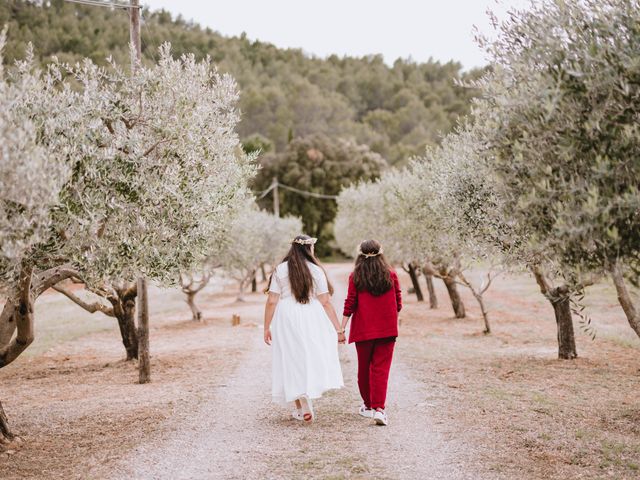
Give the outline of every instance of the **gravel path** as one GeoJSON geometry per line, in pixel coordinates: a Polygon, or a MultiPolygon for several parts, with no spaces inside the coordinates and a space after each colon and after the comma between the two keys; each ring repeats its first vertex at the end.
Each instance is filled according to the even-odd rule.
{"type": "MultiPolygon", "coordinates": [[[[207,385],[197,394],[200,399],[180,415],[171,429],[173,433],[159,442],[140,445],[133,454],[113,470],[113,479],[275,479],[320,478],[433,479],[477,479],[483,477],[467,467],[473,463],[468,448],[457,439],[447,437],[429,415],[428,393],[424,384],[414,378],[399,356],[395,359],[390,380],[388,410],[390,423],[389,427],[377,427],[355,414],[360,401],[355,382],[356,372],[355,349],[351,346],[340,347],[346,388],[326,395],[314,404],[318,418],[311,426],[292,420],[287,411],[270,402],[270,350],[262,342],[261,328],[225,329],[246,350],[238,368],[224,385],[207,385]]],[[[337,265],[329,269],[337,291],[345,291],[346,266],[337,265]]],[[[334,301],[339,312],[343,299],[338,293],[334,301]]],[[[262,312],[256,311],[253,321],[258,322],[262,312]]]]}

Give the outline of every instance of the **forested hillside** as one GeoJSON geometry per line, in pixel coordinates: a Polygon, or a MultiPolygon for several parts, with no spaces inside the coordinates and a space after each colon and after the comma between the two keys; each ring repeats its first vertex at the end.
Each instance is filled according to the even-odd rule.
{"type": "MultiPolygon", "coordinates": [[[[479,75],[477,71],[463,73],[460,63],[416,62],[398,59],[390,68],[379,55],[357,58],[332,56],[326,59],[312,57],[300,50],[280,49],[271,44],[248,40],[245,36],[226,38],[215,31],[171,16],[167,11],[143,11],[142,39],[144,57],[149,63],[158,56],[157,48],[164,40],[172,43],[174,53],[193,52],[200,58],[210,54],[221,71],[232,73],[240,84],[243,116],[239,128],[243,141],[258,134],[276,151],[281,151],[292,138],[316,134],[353,139],[369,146],[392,164],[401,163],[413,155],[422,153],[425,145],[438,143],[442,133],[450,131],[459,116],[467,112],[470,99],[474,92],[456,85],[456,80],[479,75]]],[[[32,41],[38,59],[48,60],[54,55],[63,61],[74,61],[86,56],[103,65],[109,55],[122,64],[128,63],[128,17],[126,11],[72,4],[59,0],[32,3],[21,0],[3,0],[0,4],[0,25],[7,24],[9,41],[4,53],[4,62],[9,63],[23,56],[26,43],[32,41]]],[[[224,18],[214,19],[222,26],[224,18]]],[[[422,45],[422,49],[429,51],[429,45],[422,45]]]]}

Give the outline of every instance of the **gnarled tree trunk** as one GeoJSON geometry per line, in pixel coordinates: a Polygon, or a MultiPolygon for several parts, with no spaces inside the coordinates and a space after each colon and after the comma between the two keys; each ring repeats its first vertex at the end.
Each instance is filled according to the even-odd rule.
{"type": "MultiPolygon", "coordinates": [[[[34,275],[31,265],[24,265],[21,270],[18,284],[7,300],[0,315],[0,368],[4,367],[20,356],[34,340],[34,304],[37,298],[45,291],[57,283],[74,275],[74,271],[64,266],[52,268],[34,275]]],[[[11,440],[15,438],[9,427],[8,420],[0,402],[0,439],[11,440]]]]}
{"type": "Polygon", "coordinates": [[[640,312],[636,307],[630,294],[626,286],[621,266],[617,261],[611,270],[611,274],[614,285],[616,289],[618,300],[624,312],[629,324],[636,334],[640,337],[640,312]]]}
{"type": "Polygon", "coordinates": [[[411,279],[414,291],[416,295],[418,302],[423,302],[424,298],[419,281],[418,276],[418,272],[416,267],[414,263],[409,263],[408,268],[406,269],[411,279]]]}
{"type": "Polygon", "coordinates": [[[454,277],[445,271],[441,278],[443,281],[447,290],[451,303],[454,312],[455,318],[466,318],[466,312],[464,304],[460,296],[457,288],[457,284],[454,277]]]}
{"type": "Polygon", "coordinates": [[[186,301],[190,308],[192,313],[192,320],[199,321],[202,319],[202,313],[195,302],[195,297],[209,282],[211,277],[211,273],[205,272],[199,279],[190,274],[181,274],[180,279],[182,290],[187,297],[186,301]]]}
{"type": "Polygon", "coordinates": [[[433,281],[433,275],[425,273],[425,278],[429,297],[430,307],[432,309],[438,309],[438,300],[436,295],[434,286],[433,281]]]}
{"type": "Polygon", "coordinates": [[[195,301],[195,297],[198,292],[189,292],[185,295],[188,297],[186,301],[192,313],[192,321],[200,321],[202,318],[202,313],[198,306],[196,305],[195,301]]]}
{"type": "Polygon", "coordinates": [[[71,290],[63,285],[57,285],[52,288],[63,294],[72,301],[85,310],[90,313],[100,312],[108,316],[116,318],[125,350],[127,360],[131,360],[137,358],[137,341],[134,316],[135,314],[135,301],[136,293],[135,284],[127,284],[117,287],[105,286],[88,290],[102,299],[106,299],[113,306],[109,307],[100,301],[93,302],[82,299],[71,290]]]}
{"type": "Polygon", "coordinates": [[[553,307],[557,326],[558,354],[558,359],[573,359],[578,357],[577,353],[570,300],[570,293],[567,285],[561,285],[553,288],[539,267],[535,266],[531,269],[542,293],[550,302],[553,307]]]}
{"type": "Polygon", "coordinates": [[[117,320],[122,340],[126,353],[126,361],[138,359],[138,338],[136,329],[135,318],[137,287],[135,283],[129,283],[114,289],[116,295],[109,295],[107,298],[112,305],[114,314],[117,320]]]}
{"type": "Polygon", "coordinates": [[[553,307],[557,325],[558,347],[558,355],[560,359],[573,359],[577,357],[577,353],[571,308],[570,307],[570,298],[568,289],[566,285],[562,285],[551,290],[549,299],[553,307]]]}
{"type": "Polygon", "coordinates": [[[0,316],[0,369],[15,360],[34,340],[34,304],[37,298],[45,291],[60,281],[75,275],[74,271],[65,266],[57,267],[35,274],[33,272],[32,267],[27,265],[21,269],[20,278],[15,290],[6,301],[0,316]]]}
{"type": "Polygon", "coordinates": [[[3,408],[1,401],[0,403],[0,442],[1,444],[3,439],[10,441],[14,439],[15,435],[12,433],[8,423],[8,420],[3,408]]]}

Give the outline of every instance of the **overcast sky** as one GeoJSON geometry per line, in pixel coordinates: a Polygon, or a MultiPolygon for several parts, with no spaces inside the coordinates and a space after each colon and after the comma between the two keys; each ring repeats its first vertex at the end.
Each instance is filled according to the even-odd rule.
{"type": "Polygon", "coordinates": [[[465,69],[486,64],[485,57],[475,44],[473,37],[473,25],[485,33],[492,33],[486,13],[488,7],[501,18],[510,7],[523,7],[529,4],[529,0],[277,0],[144,0],[140,2],[154,9],[163,8],[216,30],[225,35],[239,35],[244,31],[249,38],[269,42],[281,47],[302,48],[305,52],[323,57],[331,54],[359,56],[376,53],[383,54],[386,62],[391,63],[398,57],[410,57],[418,61],[427,61],[430,57],[445,62],[452,59],[462,62],[465,69]]]}

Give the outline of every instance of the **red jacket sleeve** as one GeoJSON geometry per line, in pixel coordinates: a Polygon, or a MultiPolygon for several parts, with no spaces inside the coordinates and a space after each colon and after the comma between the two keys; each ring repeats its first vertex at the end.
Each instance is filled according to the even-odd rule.
{"type": "Polygon", "coordinates": [[[344,304],[343,316],[348,317],[352,315],[355,311],[357,307],[357,291],[353,279],[353,273],[349,277],[348,293],[346,298],[344,304]]]}
{"type": "Polygon", "coordinates": [[[396,299],[397,309],[398,312],[400,312],[402,308],[402,296],[401,289],[397,275],[394,271],[391,275],[393,281],[396,299]]]}

